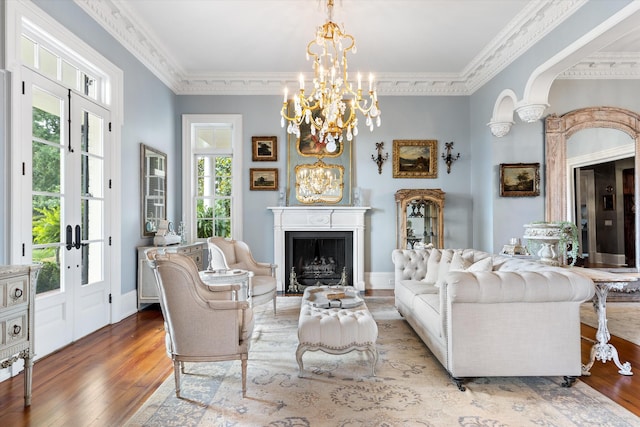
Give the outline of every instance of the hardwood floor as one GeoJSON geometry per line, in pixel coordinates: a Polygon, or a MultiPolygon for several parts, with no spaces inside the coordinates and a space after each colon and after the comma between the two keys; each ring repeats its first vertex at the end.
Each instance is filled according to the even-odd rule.
{"type": "MultiPolygon", "coordinates": [[[[172,372],[172,367],[164,349],[164,334],[162,317],[158,306],[152,306],[114,325],[108,326],[37,362],[34,367],[32,407],[23,408],[23,373],[0,384],[0,426],[121,426],[172,372]]],[[[619,351],[622,361],[629,361],[636,374],[632,376],[619,375],[613,362],[602,363],[598,361],[593,366],[591,376],[580,379],[640,417],[640,347],[613,336],[611,341],[619,351]]],[[[591,343],[583,340],[582,349],[583,361],[588,359],[591,343]]],[[[583,336],[594,339],[595,329],[582,325],[583,336]]],[[[375,295],[385,295],[376,290],[375,295]]]]}

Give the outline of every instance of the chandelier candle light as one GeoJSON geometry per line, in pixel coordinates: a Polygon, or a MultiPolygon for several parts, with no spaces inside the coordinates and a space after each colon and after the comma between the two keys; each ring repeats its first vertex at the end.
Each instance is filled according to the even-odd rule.
{"type": "Polygon", "coordinates": [[[320,143],[325,145],[327,152],[334,152],[337,147],[336,142],[342,143],[345,131],[348,142],[358,135],[358,120],[356,110],[360,111],[366,118],[366,124],[372,132],[375,123],[379,127],[381,121],[373,75],[369,74],[368,90],[369,96],[367,100],[362,98],[362,76],[357,74],[357,91],[353,89],[352,83],[348,81],[347,52],[352,51],[356,53],[355,40],[353,36],[345,33],[343,29],[332,21],[333,0],[327,0],[328,18],[326,23],[318,27],[315,38],[307,46],[307,60],[312,59],[314,75],[312,93],[306,97],[304,76],[300,74],[300,89],[293,99],[293,116],[288,116],[288,90],[285,86],[281,120],[282,128],[288,120],[287,132],[300,138],[300,126],[303,122],[310,126],[311,135],[317,136],[320,143]]]}

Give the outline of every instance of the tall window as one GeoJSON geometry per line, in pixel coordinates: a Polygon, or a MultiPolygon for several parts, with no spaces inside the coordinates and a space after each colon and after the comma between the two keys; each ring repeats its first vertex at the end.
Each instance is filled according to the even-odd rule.
{"type": "Polygon", "coordinates": [[[241,166],[242,162],[241,151],[241,117],[237,115],[183,115],[183,216],[186,229],[191,240],[205,240],[209,237],[216,236],[241,239],[241,166]]]}

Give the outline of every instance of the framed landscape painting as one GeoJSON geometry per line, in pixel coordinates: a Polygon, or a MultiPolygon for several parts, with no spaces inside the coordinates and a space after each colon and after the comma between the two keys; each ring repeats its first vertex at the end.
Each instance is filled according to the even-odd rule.
{"type": "Polygon", "coordinates": [[[540,192],[539,186],[540,182],[539,171],[540,163],[529,163],[503,164],[500,165],[500,196],[505,197],[516,197],[539,196],[540,192]]]}
{"type": "Polygon", "coordinates": [[[277,161],[277,136],[262,137],[258,136],[259,137],[252,137],[252,161],[277,161]]]}
{"type": "Polygon", "coordinates": [[[250,168],[250,190],[278,190],[278,168],[250,168]]]}
{"type": "Polygon", "coordinates": [[[393,140],[393,178],[437,178],[437,140],[393,140]]]}

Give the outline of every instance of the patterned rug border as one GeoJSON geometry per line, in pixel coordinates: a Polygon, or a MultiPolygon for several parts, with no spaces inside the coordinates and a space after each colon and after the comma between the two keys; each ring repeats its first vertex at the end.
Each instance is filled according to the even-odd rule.
{"type": "Polygon", "coordinates": [[[298,378],[295,357],[297,315],[300,297],[278,296],[278,315],[274,318],[269,306],[256,307],[256,326],[249,362],[247,399],[240,398],[240,362],[189,365],[187,370],[194,373],[183,378],[183,399],[176,399],[172,373],[128,422],[126,426],[263,426],[286,427],[325,426],[360,427],[459,426],[495,427],[502,426],[635,426],[640,419],[579,380],[570,388],[561,388],[562,377],[486,378],[469,379],[467,392],[459,392],[442,367],[393,307],[392,297],[364,297],[379,327],[377,377],[369,376],[369,360],[356,351],[342,356],[327,355],[321,352],[305,353],[305,378],[298,378]]]}

